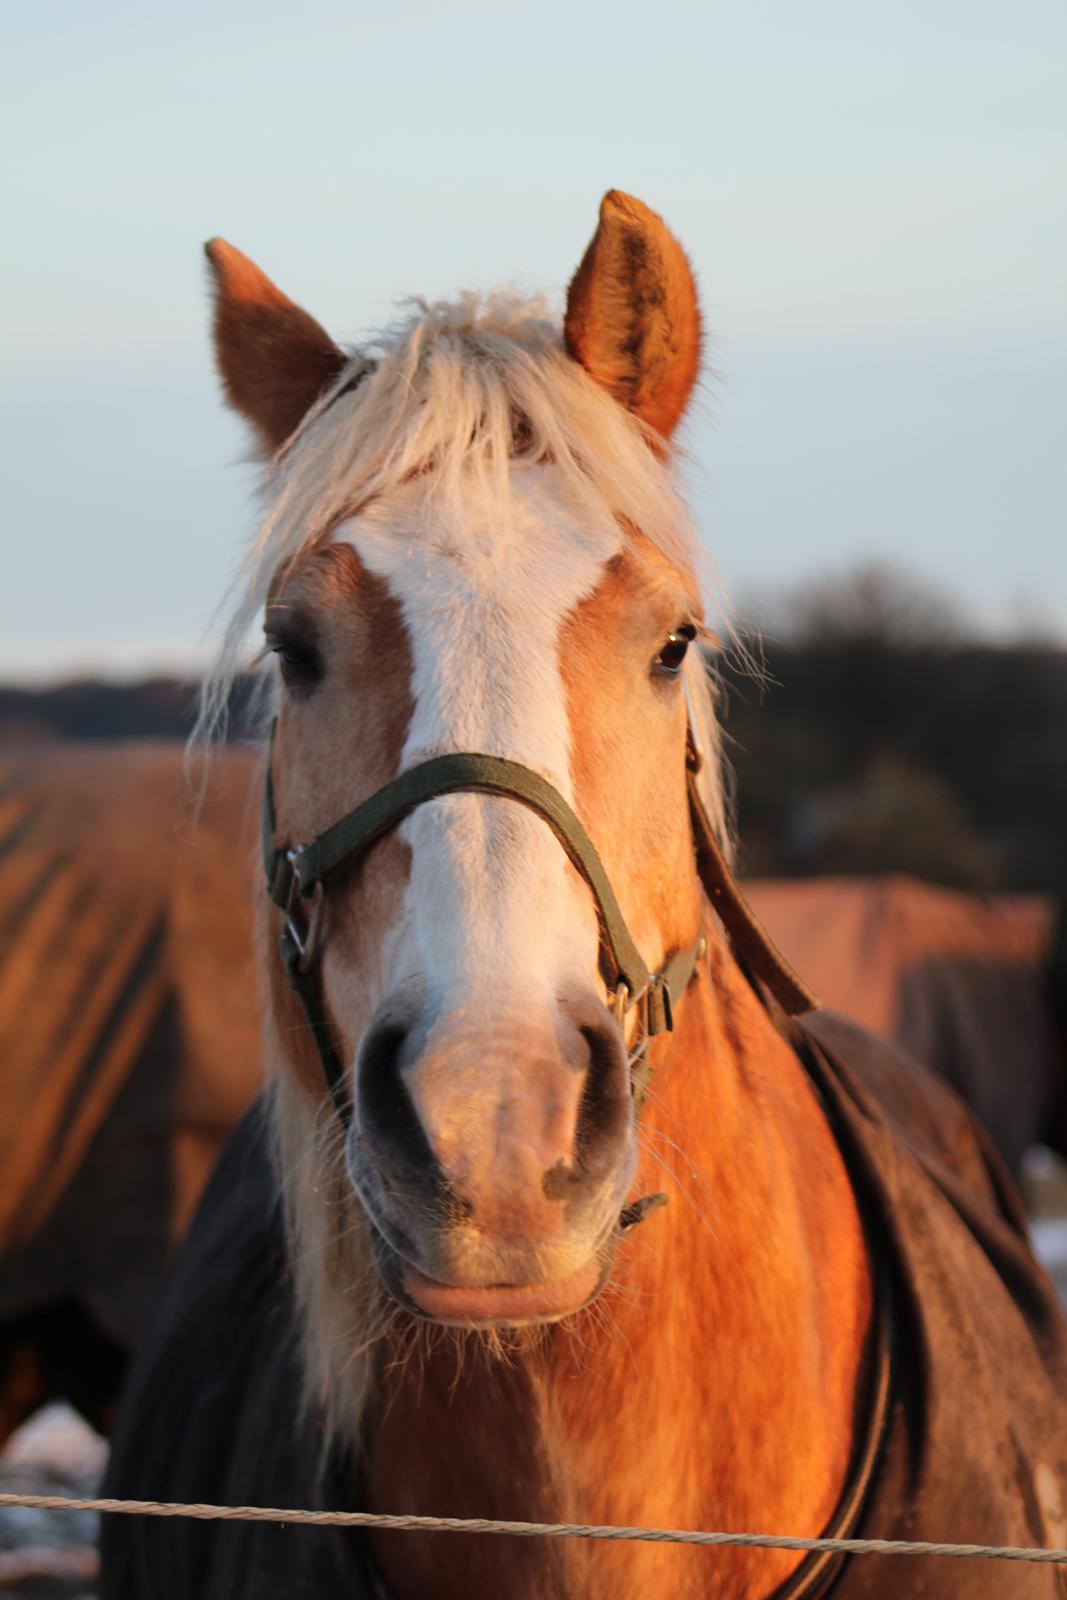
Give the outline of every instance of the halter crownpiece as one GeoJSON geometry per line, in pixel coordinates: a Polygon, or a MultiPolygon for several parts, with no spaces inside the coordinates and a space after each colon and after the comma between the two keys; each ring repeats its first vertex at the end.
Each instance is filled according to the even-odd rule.
{"type": "MultiPolygon", "coordinates": [[[[689,984],[702,952],[703,940],[672,954],[657,971],[651,973],[632,939],[604,866],[585,828],[562,794],[540,774],[517,762],[480,753],[455,752],[430,758],[396,777],[305,845],[277,845],[272,773],[274,730],[272,725],[263,800],[262,846],[269,896],[284,914],[281,942],[282,961],[316,1043],[326,1082],[344,1124],[351,1116],[344,1064],[338,1054],[323,999],[317,964],[324,934],[324,900],[331,882],[362,859],[374,843],[425,802],[456,791],[483,793],[518,801],[547,822],[592,894],[598,911],[601,968],[619,1021],[638,1007],[637,1038],[630,1055],[635,1098],[640,1106],[647,1083],[647,1046],[650,1039],[673,1028],[673,1009],[689,984]]],[[[798,1016],[818,1003],[785,961],[745,901],[725,859],[699,794],[695,776],[703,759],[690,721],[687,742],[688,797],[697,868],[704,888],[748,978],[764,982],[787,1013],[798,1016]]]]}

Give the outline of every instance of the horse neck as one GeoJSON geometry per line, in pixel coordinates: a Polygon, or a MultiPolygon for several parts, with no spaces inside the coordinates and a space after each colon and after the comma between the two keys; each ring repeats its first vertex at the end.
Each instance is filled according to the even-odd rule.
{"type": "MultiPolygon", "coordinates": [[[[612,1281],[599,1302],[575,1321],[535,1333],[501,1355],[474,1341],[430,1329],[388,1362],[369,1432],[367,1486],[374,1509],[450,1515],[818,1534],[834,1510],[846,1473],[871,1300],[863,1238],[847,1174],[807,1077],[731,964],[720,957],[678,1007],[676,1032],[660,1045],[641,1127],[636,1195],[663,1190],[670,1199],[623,1243],[612,1281]]],[[[375,1546],[397,1596],[637,1597],[721,1594],[746,1600],[769,1594],[802,1559],[787,1552],[721,1551],[482,1536],[383,1535],[375,1546]]]]}

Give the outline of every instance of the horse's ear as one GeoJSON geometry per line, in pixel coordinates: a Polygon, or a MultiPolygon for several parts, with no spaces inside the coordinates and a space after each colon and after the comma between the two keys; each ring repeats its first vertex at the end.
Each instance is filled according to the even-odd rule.
{"type": "Polygon", "coordinates": [[[701,319],[693,275],[683,249],[658,216],[638,200],[613,189],[602,200],[597,230],[570,285],[564,329],[566,349],[620,403],[666,437],[671,433],[682,416],[698,374],[701,351],[701,319]]]}
{"type": "Polygon", "coordinates": [[[316,321],[288,298],[248,258],[224,240],[215,237],[205,245],[214,294],[214,342],[218,368],[227,400],[251,425],[271,453],[291,435],[319,395],[340,372],[347,358],[316,321]]]}

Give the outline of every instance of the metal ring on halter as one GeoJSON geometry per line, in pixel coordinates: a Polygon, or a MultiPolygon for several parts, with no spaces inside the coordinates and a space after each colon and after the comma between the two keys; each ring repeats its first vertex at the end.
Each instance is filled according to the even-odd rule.
{"type": "MultiPolygon", "coordinates": [[[[302,975],[308,972],[319,950],[324,919],[325,887],[322,879],[315,883],[311,896],[306,928],[302,933],[294,916],[295,903],[304,898],[300,893],[297,879],[294,872],[284,908],[285,922],[285,933],[296,951],[296,968],[302,975]]],[[[296,852],[288,850],[287,857],[291,865],[296,852]]]]}
{"type": "Polygon", "coordinates": [[[612,1017],[623,1030],[628,1012],[637,1007],[637,1028],[634,1043],[626,1048],[629,1067],[642,1059],[648,1048],[650,1033],[648,1022],[648,1003],[649,985],[644,985],[636,994],[632,994],[629,987],[624,981],[620,981],[616,987],[611,1006],[612,1017]]]}

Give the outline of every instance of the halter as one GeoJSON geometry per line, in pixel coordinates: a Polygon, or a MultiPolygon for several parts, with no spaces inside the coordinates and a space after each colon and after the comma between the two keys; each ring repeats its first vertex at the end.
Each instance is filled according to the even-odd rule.
{"type": "MultiPolygon", "coordinates": [[[[304,846],[277,845],[272,776],[273,726],[263,798],[262,839],[268,894],[283,913],[281,957],[318,1049],[324,1077],[341,1121],[347,1128],[352,1115],[343,1066],[322,997],[317,961],[324,942],[325,894],[342,872],[358,863],[374,844],[424,802],[452,792],[479,792],[507,798],[526,806],[547,823],[591,891],[598,911],[601,966],[619,1023],[636,1007],[639,1027],[629,1058],[636,1113],[640,1111],[649,1081],[648,1043],[673,1027],[674,1006],[681,999],[701,958],[704,941],[676,952],[651,973],[631,937],[599,854],[569,803],[546,779],[522,764],[484,754],[458,753],[437,756],[405,771],[304,846]]],[[[723,853],[696,783],[704,758],[689,715],[686,745],[687,791],[696,867],[706,895],[726,933],[739,966],[765,1006],[767,990],[789,1017],[815,1010],[819,1002],[786,961],[745,900],[723,853]]],[[[855,1530],[883,1448],[890,1413],[893,1301],[884,1261],[871,1250],[875,1268],[875,1313],[870,1354],[870,1401],[845,1484],[824,1536],[843,1539],[855,1530]]],[[[775,1593],[775,1600],[820,1600],[840,1571],[841,1556],[825,1551],[810,1554],[775,1593]]],[[[618,1231],[624,1235],[667,1197],[658,1193],[631,1203],[619,1214],[618,1231]]],[[[797,1029],[786,1033],[818,1086],[820,1080],[803,1035],[797,1029]]]]}
{"type": "MultiPolygon", "coordinates": [[[[272,774],[274,729],[272,725],[262,810],[262,846],[268,893],[284,917],[280,943],[282,961],[317,1047],[325,1081],[344,1126],[352,1117],[344,1067],[324,1003],[318,961],[325,939],[325,896],[344,871],[350,871],[380,839],[423,803],[453,792],[477,792],[506,798],[524,805],[547,823],[591,891],[598,913],[601,970],[612,998],[612,1012],[620,1025],[636,1009],[638,1026],[630,1052],[631,1082],[638,1110],[648,1087],[648,1042],[673,1027],[674,1007],[684,993],[703,954],[704,940],[672,953],[656,971],[650,971],[634,943],[597,850],[571,806],[554,786],[526,765],[486,754],[455,752],[434,757],[403,772],[308,843],[294,846],[274,843],[277,830],[272,774]]],[[[704,758],[689,718],[686,759],[689,808],[697,870],[708,898],[727,933],[739,964],[755,988],[764,983],[788,1015],[795,1016],[814,1009],[818,1002],[782,956],[745,901],[722,852],[695,782],[704,758]]]]}

